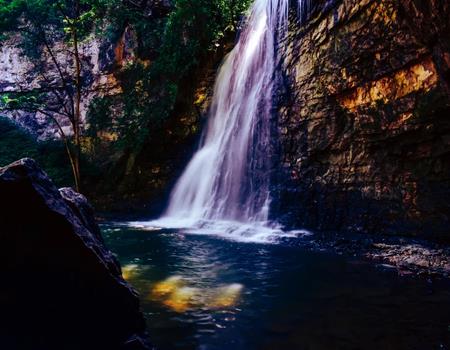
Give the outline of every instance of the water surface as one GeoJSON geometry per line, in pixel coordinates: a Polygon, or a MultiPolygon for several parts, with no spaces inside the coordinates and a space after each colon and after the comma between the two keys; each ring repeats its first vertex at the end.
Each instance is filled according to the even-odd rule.
{"type": "Polygon", "coordinates": [[[424,279],[399,277],[395,271],[356,260],[351,260],[328,253],[316,253],[280,244],[256,244],[231,241],[218,237],[203,235],[183,234],[173,230],[164,230],[151,232],[109,225],[103,227],[103,233],[109,247],[118,255],[126,277],[140,292],[144,311],[148,320],[148,326],[152,341],[160,349],[312,349],[328,350],[337,349],[393,349],[448,349],[450,340],[450,284],[446,281],[428,281],[424,279]]]}

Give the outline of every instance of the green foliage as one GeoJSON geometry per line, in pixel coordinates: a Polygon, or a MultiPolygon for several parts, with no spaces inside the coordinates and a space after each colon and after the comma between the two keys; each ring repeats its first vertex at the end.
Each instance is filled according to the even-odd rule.
{"type": "Polygon", "coordinates": [[[247,8],[249,0],[232,1],[222,0],[198,0],[194,2],[191,0],[177,0],[175,9],[170,15],[165,30],[163,44],[160,50],[160,53],[153,69],[153,75],[159,76],[163,76],[167,79],[174,81],[182,79],[189,72],[199,64],[199,60],[209,51],[214,50],[227,31],[234,31],[242,13],[247,8]]]}
{"type": "Polygon", "coordinates": [[[40,92],[26,92],[31,88],[27,84],[18,82],[16,89],[21,91],[13,97],[8,93],[0,93],[0,110],[15,110],[38,111],[45,115],[56,123],[63,139],[69,145],[66,149],[71,162],[77,191],[81,182],[80,167],[81,148],[80,127],[81,116],[80,108],[83,91],[86,86],[87,77],[83,68],[83,58],[80,54],[79,43],[92,32],[95,25],[101,25],[105,17],[106,12],[111,3],[120,0],[0,0],[0,15],[9,17],[0,21],[0,31],[1,39],[5,39],[11,34],[18,34],[21,38],[19,46],[23,52],[34,64],[36,73],[41,79],[39,88],[40,92]],[[66,118],[72,127],[72,133],[66,133],[55,115],[66,118]],[[67,63],[60,59],[61,54],[73,57],[72,69],[67,69],[67,63]],[[57,73],[57,79],[48,75],[48,69],[57,73]],[[54,44],[64,42],[63,46],[54,44]]]}
{"type": "MultiPolygon", "coordinates": [[[[116,3],[115,11],[108,11],[115,19],[111,22],[131,25],[136,32],[144,55],[150,50],[156,50],[156,58],[148,67],[140,63],[135,63],[124,68],[120,75],[123,91],[123,114],[117,118],[117,125],[108,125],[106,115],[112,115],[105,102],[96,101],[89,112],[91,122],[95,130],[101,129],[101,121],[105,122],[104,127],[120,135],[118,143],[122,146],[130,148],[137,152],[149,138],[161,136],[164,122],[168,120],[180,95],[187,92],[182,88],[188,79],[191,86],[195,83],[195,74],[201,63],[213,51],[221,45],[221,41],[228,33],[232,35],[235,31],[242,15],[248,7],[250,0],[176,0],[174,9],[165,20],[154,21],[146,18],[138,11],[129,8],[118,12],[116,3]]],[[[110,33],[116,32],[110,28],[110,33]]]]}
{"type": "Polygon", "coordinates": [[[58,141],[52,141],[40,142],[36,141],[34,137],[18,126],[6,118],[0,116],[0,166],[5,166],[21,158],[28,157],[32,158],[38,161],[43,168],[58,186],[72,186],[72,177],[66,154],[62,142],[58,141]]]}
{"type": "Polygon", "coordinates": [[[24,9],[25,4],[23,0],[0,0],[0,40],[5,39],[4,32],[9,30],[17,26],[19,17],[21,13],[24,9]]]}
{"type": "Polygon", "coordinates": [[[95,28],[100,28],[105,25],[105,22],[108,18],[107,14],[114,4],[119,3],[121,0],[0,0],[0,42],[6,39],[12,34],[20,34],[22,40],[20,46],[26,55],[32,59],[39,60],[42,56],[42,52],[47,44],[51,46],[55,42],[63,40],[71,46],[74,38],[72,34],[76,33],[78,41],[81,41],[92,33],[95,28]]]}
{"type": "MultiPolygon", "coordinates": [[[[196,74],[201,66],[224,42],[224,37],[233,37],[241,18],[251,0],[174,0],[174,7],[169,15],[158,19],[148,17],[140,8],[122,0],[0,0],[0,40],[4,39],[11,33],[19,33],[22,38],[21,47],[26,55],[45,73],[46,66],[43,51],[46,46],[64,40],[71,50],[75,32],[81,41],[92,33],[106,36],[110,42],[115,43],[128,25],[135,31],[138,41],[138,55],[141,60],[126,66],[118,73],[123,92],[121,96],[95,99],[90,106],[88,116],[90,126],[89,135],[94,142],[99,132],[106,132],[118,136],[112,148],[136,155],[150,139],[161,137],[177,103],[191,95],[196,82],[196,74]]],[[[0,94],[0,109],[48,110],[47,98],[56,98],[49,92],[46,97],[44,88],[44,93],[34,92],[15,94],[0,94]]],[[[42,150],[43,144],[34,143],[22,135],[28,141],[23,144],[26,149],[15,151],[11,159],[27,153],[36,158],[42,150]]],[[[64,93],[68,95],[75,90],[75,78],[69,74],[64,79],[67,86],[64,93]]],[[[8,149],[3,145],[0,152],[8,149]]],[[[68,170],[68,161],[63,161],[68,170]]],[[[52,164],[63,164],[47,160],[52,164]]]]}
{"type": "Polygon", "coordinates": [[[0,95],[0,110],[17,110],[30,111],[30,112],[38,110],[45,106],[45,97],[46,93],[38,90],[32,90],[26,92],[20,93],[8,92],[0,95]]]}
{"type": "Polygon", "coordinates": [[[102,36],[110,42],[116,42],[122,34],[125,27],[129,26],[133,28],[137,35],[138,45],[138,55],[142,58],[154,58],[155,54],[154,49],[162,45],[164,29],[167,21],[167,17],[155,18],[149,18],[145,15],[140,7],[134,7],[124,1],[116,0],[109,0],[107,4],[105,3],[104,21],[101,24],[96,22],[96,34],[102,36]]]}
{"type": "Polygon", "coordinates": [[[111,118],[112,108],[112,102],[109,97],[101,98],[97,98],[92,99],[94,100],[90,104],[88,113],[90,117],[89,120],[90,124],[87,136],[95,138],[99,132],[107,130],[113,132],[114,130],[113,119],[111,118]]]}

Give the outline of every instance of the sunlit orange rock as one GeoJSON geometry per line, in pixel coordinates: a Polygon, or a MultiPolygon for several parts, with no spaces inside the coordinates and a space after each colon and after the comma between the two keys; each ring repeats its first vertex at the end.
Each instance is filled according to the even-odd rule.
{"type": "Polygon", "coordinates": [[[372,81],[362,86],[359,86],[349,93],[338,99],[340,103],[345,109],[354,110],[360,106],[374,104],[380,102],[385,104],[401,98],[413,92],[421,91],[426,92],[437,85],[438,81],[438,76],[435,65],[430,56],[419,63],[405,69],[401,69],[391,76],[385,77],[378,80],[372,81]]]}

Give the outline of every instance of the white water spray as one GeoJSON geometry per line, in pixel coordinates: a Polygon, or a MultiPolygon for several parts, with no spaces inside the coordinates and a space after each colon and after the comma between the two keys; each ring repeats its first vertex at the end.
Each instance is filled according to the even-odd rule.
{"type": "MultiPolygon", "coordinates": [[[[277,61],[276,46],[287,33],[289,0],[256,0],[252,7],[246,24],[235,47],[225,60],[218,74],[207,125],[203,133],[198,151],[194,155],[173,190],[168,207],[162,218],[156,221],[144,223],[133,223],[140,226],[160,226],[172,228],[183,228],[196,233],[208,232],[246,241],[269,241],[275,236],[285,235],[277,225],[269,222],[271,152],[271,125],[277,61]]],[[[300,0],[299,11],[306,11],[310,0],[300,0]]],[[[299,18],[303,18],[302,12],[299,18]]]]}

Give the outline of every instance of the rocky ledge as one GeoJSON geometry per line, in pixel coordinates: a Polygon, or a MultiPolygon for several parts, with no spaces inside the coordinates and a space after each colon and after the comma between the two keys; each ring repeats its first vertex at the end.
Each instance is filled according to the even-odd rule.
{"type": "Polygon", "coordinates": [[[450,248],[447,247],[433,246],[429,244],[422,244],[419,242],[413,242],[406,244],[399,244],[395,243],[372,243],[373,250],[366,253],[366,256],[372,259],[384,261],[391,265],[395,266],[401,274],[410,274],[415,272],[421,274],[448,277],[450,276],[450,248]]]}
{"type": "Polygon", "coordinates": [[[316,233],[311,235],[307,234],[294,242],[295,244],[312,251],[326,251],[349,257],[353,257],[374,262],[385,268],[395,269],[401,275],[412,275],[424,277],[446,278],[450,278],[450,246],[444,243],[430,241],[408,237],[403,237],[382,235],[362,234],[335,232],[329,232],[316,233]]]}
{"type": "Polygon", "coordinates": [[[0,307],[2,314],[0,321],[0,347],[7,349],[31,349],[35,350],[64,349],[150,349],[146,339],[144,318],[139,308],[138,293],[121,277],[121,268],[114,256],[105,246],[92,214],[93,210],[83,196],[68,188],[59,190],[32,159],[22,159],[0,170],[0,256],[2,260],[3,283],[0,289],[0,307]]]}

